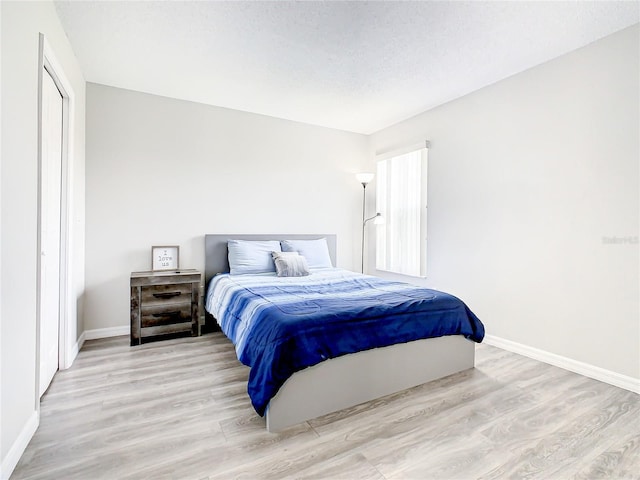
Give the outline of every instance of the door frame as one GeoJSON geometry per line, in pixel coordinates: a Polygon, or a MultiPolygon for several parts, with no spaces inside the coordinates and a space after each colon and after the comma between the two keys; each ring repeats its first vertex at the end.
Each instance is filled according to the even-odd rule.
{"type": "MultiPolygon", "coordinates": [[[[40,372],[40,345],[41,297],[40,286],[41,282],[42,218],[41,204],[42,198],[42,145],[43,77],[45,68],[53,79],[63,98],[62,150],[61,169],[60,237],[60,282],[58,363],[60,371],[70,367],[73,361],[72,348],[76,341],[68,336],[77,329],[71,327],[69,312],[74,310],[70,308],[71,262],[70,247],[71,237],[70,232],[71,224],[70,219],[71,195],[70,184],[74,139],[74,109],[75,95],[67,76],[44,35],[40,32],[39,37],[38,77],[38,177],[37,220],[38,224],[37,245],[36,323],[36,392],[39,392],[40,372]]],[[[36,393],[36,407],[39,412],[40,395],[36,393]]]]}

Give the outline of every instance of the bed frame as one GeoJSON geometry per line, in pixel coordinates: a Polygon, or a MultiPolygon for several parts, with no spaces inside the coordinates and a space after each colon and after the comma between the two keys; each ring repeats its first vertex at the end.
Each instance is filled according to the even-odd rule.
{"type": "MultiPolygon", "coordinates": [[[[421,340],[378,348],[330,359],[296,373],[288,379],[268,405],[266,413],[266,429],[271,432],[277,432],[295,424],[409,388],[474,367],[475,357],[475,344],[462,336],[448,336],[421,340]]],[[[205,283],[217,273],[229,271],[227,252],[227,243],[230,239],[253,240],[315,239],[326,237],[332,262],[336,265],[336,235],[224,235],[205,235],[205,283]]]]}

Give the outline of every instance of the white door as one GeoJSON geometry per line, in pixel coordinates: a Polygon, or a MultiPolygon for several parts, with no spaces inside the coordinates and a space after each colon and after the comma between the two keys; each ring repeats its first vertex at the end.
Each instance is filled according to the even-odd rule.
{"type": "Polygon", "coordinates": [[[40,380],[39,393],[41,397],[48,387],[58,369],[59,347],[60,295],[61,197],[63,98],[46,68],[43,73],[42,100],[42,158],[41,173],[42,177],[41,188],[41,261],[40,284],[40,380]]]}

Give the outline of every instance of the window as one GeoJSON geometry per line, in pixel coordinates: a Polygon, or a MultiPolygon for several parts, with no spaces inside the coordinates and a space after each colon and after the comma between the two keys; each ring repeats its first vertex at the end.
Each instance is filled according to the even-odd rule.
{"type": "Polygon", "coordinates": [[[385,217],[385,223],[377,228],[376,245],[376,269],[414,276],[426,276],[427,176],[427,149],[425,144],[398,152],[380,156],[377,165],[377,210],[385,217]]]}

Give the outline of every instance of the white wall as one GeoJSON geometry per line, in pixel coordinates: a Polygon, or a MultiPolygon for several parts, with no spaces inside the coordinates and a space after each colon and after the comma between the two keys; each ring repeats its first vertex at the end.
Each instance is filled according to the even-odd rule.
{"type": "Polygon", "coordinates": [[[84,121],[85,81],[51,2],[2,2],[0,4],[1,13],[2,77],[1,88],[2,102],[1,229],[2,233],[1,256],[1,342],[0,450],[3,479],[9,475],[38,424],[36,370],[37,200],[37,134],[38,120],[37,115],[39,32],[43,33],[57,58],[61,63],[76,95],[75,109],[74,156],[71,168],[72,222],[71,255],[71,296],[78,307],[69,312],[74,320],[72,338],[76,339],[84,329],[82,318],[82,295],[84,279],[84,121]]]}
{"type": "Polygon", "coordinates": [[[204,268],[204,234],[209,233],[336,233],[338,237],[338,265],[352,269],[358,266],[361,186],[353,176],[366,164],[369,139],[365,136],[268,117],[88,83],[87,94],[86,236],[86,330],[119,327],[128,328],[130,320],[129,279],[131,271],[149,270],[151,245],[179,245],[181,268],[204,268]]]}
{"type": "Polygon", "coordinates": [[[636,25],[588,46],[371,135],[373,150],[381,151],[426,139],[430,140],[428,195],[428,277],[423,284],[459,295],[485,323],[488,334],[639,380],[640,376],[639,260],[637,239],[639,232],[639,29],[636,25]],[[606,244],[605,237],[635,237],[635,243],[606,244]]]}

